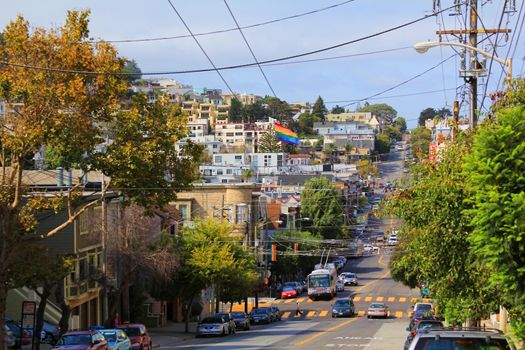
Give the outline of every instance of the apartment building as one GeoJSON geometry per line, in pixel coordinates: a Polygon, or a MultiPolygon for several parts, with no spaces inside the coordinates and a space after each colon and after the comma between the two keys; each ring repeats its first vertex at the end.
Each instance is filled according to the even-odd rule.
{"type": "Polygon", "coordinates": [[[217,124],[215,127],[215,135],[216,139],[224,144],[226,149],[232,152],[238,151],[257,152],[258,146],[258,141],[262,135],[269,132],[272,128],[273,124],[269,122],[257,122],[253,123],[231,123],[217,124]]]}
{"type": "Polygon", "coordinates": [[[367,125],[375,130],[379,130],[380,124],[377,118],[370,112],[350,112],[346,113],[334,114],[330,113],[326,115],[326,121],[329,122],[339,123],[358,122],[367,125]]]}
{"type": "Polygon", "coordinates": [[[248,104],[252,104],[258,101],[262,100],[262,97],[252,94],[243,93],[234,95],[231,93],[224,93],[220,96],[222,96],[224,100],[224,104],[231,105],[231,101],[235,96],[243,105],[248,104]]]}
{"type": "Polygon", "coordinates": [[[217,154],[213,155],[212,165],[201,165],[200,170],[201,174],[206,177],[227,176],[233,177],[242,175],[243,170],[247,169],[251,169],[258,175],[264,175],[277,174],[287,170],[287,153],[227,153],[223,154],[217,154]]]}

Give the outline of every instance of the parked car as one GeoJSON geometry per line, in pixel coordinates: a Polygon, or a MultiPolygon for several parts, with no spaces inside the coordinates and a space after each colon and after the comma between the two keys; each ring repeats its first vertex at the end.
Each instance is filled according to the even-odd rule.
{"type": "Polygon", "coordinates": [[[290,286],[286,286],[285,288],[284,286],[281,292],[281,299],[293,298],[297,297],[298,294],[296,289],[290,286]]]}
{"type": "Polygon", "coordinates": [[[9,318],[5,318],[4,320],[4,324],[8,327],[12,334],[15,338],[15,347],[18,348],[21,346],[30,344],[32,336],[30,332],[26,330],[23,330],[18,322],[13,320],[9,318]]]}
{"type": "Polygon", "coordinates": [[[388,307],[386,304],[382,303],[373,303],[371,304],[370,304],[367,310],[367,318],[371,318],[378,317],[387,318],[388,316],[388,307]]]}
{"type": "Polygon", "coordinates": [[[443,322],[437,319],[422,319],[415,322],[405,329],[414,337],[418,331],[429,329],[442,328],[444,327],[443,322]]]}
{"type": "Polygon", "coordinates": [[[279,321],[283,318],[282,317],[280,310],[277,306],[272,306],[270,307],[271,311],[271,316],[272,314],[273,321],[279,321]]]}
{"type": "Polygon", "coordinates": [[[130,350],[131,342],[129,338],[125,332],[121,329],[104,329],[100,331],[104,336],[109,346],[109,350],[130,350]]]}
{"type": "Polygon", "coordinates": [[[249,330],[250,328],[250,321],[248,315],[244,312],[232,312],[231,315],[232,316],[235,323],[235,327],[236,329],[249,330]]]}
{"type": "Polygon", "coordinates": [[[236,326],[235,322],[231,313],[227,312],[220,312],[215,314],[217,317],[221,317],[226,320],[229,324],[229,328],[230,334],[234,334],[236,330],[236,326]]]}
{"type": "Polygon", "coordinates": [[[283,287],[283,291],[285,287],[291,287],[295,289],[297,293],[297,295],[299,295],[301,294],[303,289],[302,285],[299,284],[299,282],[291,281],[293,282],[286,282],[283,287]]]}
{"type": "Polygon", "coordinates": [[[206,317],[200,321],[197,327],[196,333],[196,337],[199,337],[209,335],[220,335],[224,336],[231,333],[229,321],[225,320],[224,318],[215,316],[206,317]]]}
{"type": "Polygon", "coordinates": [[[6,349],[9,348],[14,348],[16,344],[16,339],[11,331],[7,325],[4,325],[4,344],[6,349]]]}
{"type": "Polygon", "coordinates": [[[252,310],[249,315],[250,321],[253,324],[265,323],[268,324],[270,323],[272,318],[270,309],[266,308],[255,308],[257,309],[252,309],[252,310]]]}
{"type": "Polygon", "coordinates": [[[341,292],[345,290],[344,288],[344,284],[343,280],[339,279],[336,283],[336,286],[337,292],[341,292]]]}
{"type": "Polygon", "coordinates": [[[56,345],[53,349],[56,350],[108,350],[108,343],[104,337],[103,334],[98,331],[94,330],[87,330],[85,331],[73,331],[67,332],[61,336],[56,345]]]}
{"type": "Polygon", "coordinates": [[[60,326],[56,324],[46,321],[44,321],[43,324],[41,336],[41,342],[44,343],[53,345],[57,342],[60,337],[60,326]]]}
{"type": "Polygon", "coordinates": [[[340,298],[336,300],[332,307],[332,317],[350,317],[355,315],[355,306],[352,299],[348,298],[340,298]]]}
{"type": "Polygon", "coordinates": [[[152,340],[148,333],[145,325],[141,324],[126,324],[116,327],[123,330],[129,338],[131,342],[131,350],[152,350],[152,340]]]}
{"type": "Polygon", "coordinates": [[[481,350],[491,349],[508,350],[513,349],[500,330],[492,329],[487,329],[483,328],[477,329],[467,328],[469,329],[455,328],[444,328],[440,329],[427,329],[418,333],[412,341],[408,349],[410,350],[429,349],[458,349],[481,350]]]}

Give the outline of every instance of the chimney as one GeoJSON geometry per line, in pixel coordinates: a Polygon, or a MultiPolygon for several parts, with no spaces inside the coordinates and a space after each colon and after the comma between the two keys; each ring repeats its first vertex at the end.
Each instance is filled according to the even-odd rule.
{"type": "Polygon", "coordinates": [[[56,170],[56,183],[57,187],[63,187],[64,185],[64,175],[63,170],[65,170],[61,167],[57,167],[56,170]]]}

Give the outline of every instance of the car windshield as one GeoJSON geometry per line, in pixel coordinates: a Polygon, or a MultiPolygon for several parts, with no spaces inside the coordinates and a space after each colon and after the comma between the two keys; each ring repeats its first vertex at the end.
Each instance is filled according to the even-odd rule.
{"type": "Polygon", "coordinates": [[[102,333],[107,341],[111,342],[115,342],[117,337],[117,336],[116,332],[102,332],[102,333]]]}
{"type": "Polygon", "coordinates": [[[374,309],[384,309],[385,307],[385,305],[383,304],[371,304],[369,307],[369,308],[374,309]]]}
{"type": "Polygon", "coordinates": [[[221,318],[217,317],[209,317],[205,318],[199,323],[204,324],[222,323],[223,323],[223,320],[221,318]]]}
{"type": "Polygon", "coordinates": [[[432,309],[432,305],[430,304],[418,304],[416,307],[416,311],[427,311],[432,309]]]}
{"type": "Polygon", "coordinates": [[[290,287],[292,288],[296,287],[296,283],[294,282],[287,282],[283,285],[286,287],[290,287]]]}
{"type": "Polygon", "coordinates": [[[350,301],[348,300],[337,300],[334,305],[335,306],[350,306],[350,301]]]}
{"type": "Polygon", "coordinates": [[[255,309],[250,312],[253,314],[265,314],[268,312],[264,309],[255,309]]]}
{"type": "Polygon", "coordinates": [[[314,287],[312,288],[321,287],[329,287],[330,285],[328,276],[311,276],[309,279],[309,287],[314,287]]]}
{"type": "Polygon", "coordinates": [[[283,291],[294,291],[295,289],[293,287],[287,286],[283,288],[283,291]]]}
{"type": "Polygon", "coordinates": [[[346,275],[346,278],[354,278],[357,276],[353,273],[350,273],[346,275]]]}
{"type": "Polygon", "coordinates": [[[58,345],[90,345],[91,343],[91,335],[89,334],[76,334],[74,335],[66,335],[61,338],[58,343],[58,345]]]}
{"type": "Polygon", "coordinates": [[[231,314],[233,318],[244,318],[245,316],[246,315],[242,312],[234,312],[231,314]]]}
{"type": "Polygon", "coordinates": [[[509,350],[511,349],[508,343],[505,339],[489,339],[485,337],[479,338],[467,338],[463,337],[459,338],[442,338],[437,339],[434,337],[420,338],[414,350],[509,350]]]}
{"type": "Polygon", "coordinates": [[[419,330],[435,328],[442,328],[443,326],[444,325],[440,322],[420,322],[417,327],[419,330]]]}
{"type": "Polygon", "coordinates": [[[139,328],[130,327],[128,328],[122,328],[128,336],[129,337],[135,337],[140,336],[140,332],[139,328]]]}

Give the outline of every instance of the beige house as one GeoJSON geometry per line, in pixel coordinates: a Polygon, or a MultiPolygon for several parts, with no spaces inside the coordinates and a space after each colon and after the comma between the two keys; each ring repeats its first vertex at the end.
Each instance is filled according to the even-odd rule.
{"type": "Polygon", "coordinates": [[[243,105],[246,104],[252,104],[262,99],[261,97],[256,95],[252,94],[243,93],[234,95],[231,93],[225,93],[221,95],[224,100],[224,104],[231,105],[231,101],[235,96],[243,105]]]}
{"type": "Polygon", "coordinates": [[[367,125],[371,127],[375,130],[379,130],[380,124],[376,117],[370,112],[347,112],[349,113],[331,114],[327,114],[326,121],[331,122],[336,122],[341,123],[353,121],[359,122],[367,125]]]}
{"type": "Polygon", "coordinates": [[[228,121],[228,117],[229,105],[225,104],[221,104],[217,105],[213,103],[207,102],[201,102],[194,100],[190,101],[184,101],[182,104],[182,111],[188,116],[188,120],[190,123],[195,121],[199,119],[203,119],[208,120],[210,125],[214,127],[216,123],[223,123],[228,121]]]}
{"type": "Polygon", "coordinates": [[[268,122],[258,122],[254,123],[231,123],[217,124],[215,127],[215,137],[217,141],[222,142],[227,150],[232,152],[236,151],[257,152],[257,147],[258,141],[262,135],[267,133],[273,128],[272,123],[268,122]]]}

